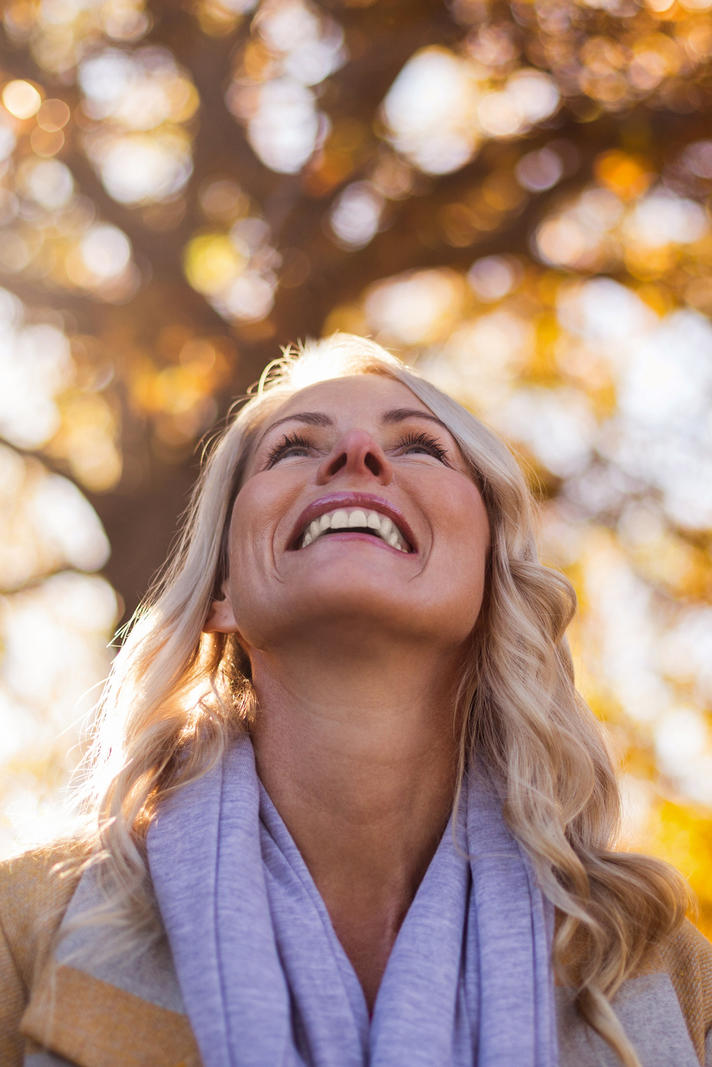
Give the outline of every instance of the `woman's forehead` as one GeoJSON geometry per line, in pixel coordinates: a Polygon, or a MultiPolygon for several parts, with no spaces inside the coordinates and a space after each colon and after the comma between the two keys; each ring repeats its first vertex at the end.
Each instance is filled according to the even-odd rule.
{"type": "Polygon", "coordinates": [[[296,412],[327,409],[338,412],[339,409],[346,409],[355,404],[367,404],[375,409],[404,406],[429,413],[429,408],[403,383],[389,376],[377,374],[355,374],[320,381],[304,387],[293,394],[270,413],[268,423],[296,412]]]}

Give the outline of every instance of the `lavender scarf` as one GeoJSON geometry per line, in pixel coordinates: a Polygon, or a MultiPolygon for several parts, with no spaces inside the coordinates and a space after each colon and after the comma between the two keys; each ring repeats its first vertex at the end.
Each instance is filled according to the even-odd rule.
{"type": "Polygon", "coordinates": [[[550,963],[551,917],[526,858],[502,821],[500,805],[484,776],[470,775],[464,786],[458,817],[456,849],[449,823],[402,925],[384,973],[371,1020],[358,979],[333,930],[326,908],[291,836],[258,779],[251,742],[244,737],[210,773],[176,793],[162,807],[148,837],[149,867],[188,1014],[206,1067],[396,1067],[405,1063],[412,1067],[555,1067],[558,1062],[553,984],[550,963]]]}

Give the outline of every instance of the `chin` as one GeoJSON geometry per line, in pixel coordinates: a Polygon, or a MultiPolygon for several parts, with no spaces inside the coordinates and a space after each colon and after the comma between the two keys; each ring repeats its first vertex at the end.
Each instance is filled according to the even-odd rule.
{"type": "MultiPolygon", "coordinates": [[[[259,630],[260,638],[256,647],[269,648],[291,644],[304,645],[309,656],[316,650],[323,653],[331,646],[347,643],[356,651],[376,644],[381,651],[385,643],[393,646],[407,644],[460,648],[472,633],[476,620],[470,613],[463,614],[461,604],[456,606],[446,602],[416,600],[412,595],[397,597],[376,582],[370,583],[361,576],[351,582],[345,581],[338,588],[310,587],[297,601],[282,605],[281,610],[271,612],[269,618],[263,616],[253,631],[259,630]]],[[[240,631],[247,634],[251,628],[247,627],[240,631]]]]}

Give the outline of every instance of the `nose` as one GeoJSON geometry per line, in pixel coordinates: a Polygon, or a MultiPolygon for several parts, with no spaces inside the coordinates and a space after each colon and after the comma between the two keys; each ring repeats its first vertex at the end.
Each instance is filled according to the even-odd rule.
{"type": "Polygon", "coordinates": [[[392,479],[392,466],[378,443],[365,429],[351,429],[341,436],[331,451],[318,468],[317,475],[317,484],[325,484],[339,473],[375,478],[380,484],[389,484],[392,479]]]}

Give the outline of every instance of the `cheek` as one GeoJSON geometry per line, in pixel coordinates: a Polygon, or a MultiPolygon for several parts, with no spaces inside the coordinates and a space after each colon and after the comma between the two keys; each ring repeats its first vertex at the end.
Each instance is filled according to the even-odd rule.
{"type": "Polygon", "coordinates": [[[249,484],[240,491],[233,510],[229,538],[229,575],[227,585],[239,641],[249,657],[251,647],[260,644],[262,609],[266,599],[265,590],[273,570],[273,552],[268,532],[270,528],[263,503],[249,484]]]}
{"type": "Polygon", "coordinates": [[[483,597],[487,561],[490,543],[490,526],[485,506],[479,493],[473,486],[472,491],[458,501],[456,507],[454,493],[451,499],[452,503],[443,516],[446,527],[451,534],[447,539],[452,552],[452,558],[444,562],[463,598],[463,609],[479,612],[483,597]]]}
{"type": "Polygon", "coordinates": [[[488,515],[481,495],[474,485],[469,484],[466,491],[458,493],[454,491],[447,497],[443,517],[446,529],[450,531],[450,540],[455,542],[458,558],[468,557],[474,560],[481,561],[486,558],[490,543],[490,531],[488,515]]]}
{"type": "Polygon", "coordinates": [[[228,587],[239,628],[250,627],[261,617],[277,594],[277,587],[280,583],[280,548],[290,532],[288,519],[294,486],[281,484],[273,477],[268,478],[258,474],[246,480],[236,499],[231,516],[229,540],[229,568],[228,587]]]}
{"type": "Polygon", "coordinates": [[[275,531],[281,512],[273,495],[266,492],[257,479],[251,479],[241,490],[234,505],[230,528],[230,561],[257,561],[263,558],[266,552],[270,555],[275,531]]]}

